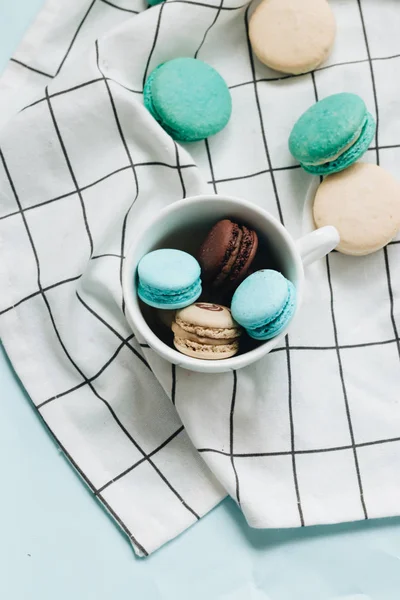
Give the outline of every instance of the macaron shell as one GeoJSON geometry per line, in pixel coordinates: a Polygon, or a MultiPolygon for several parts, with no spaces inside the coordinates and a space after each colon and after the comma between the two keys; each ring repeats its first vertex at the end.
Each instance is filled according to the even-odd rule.
{"type": "Polygon", "coordinates": [[[224,345],[206,345],[197,343],[193,341],[175,337],[174,340],[174,345],[178,351],[188,356],[199,359],[208,360],[220,360],[229,358],[238,353],[239,345],[237,341],[224,345]]]}
{"type": "Polygon", "coordinates": [[[288,296],[288,281],[281,273],[271,270],[260,270],[248,277],[240,284],[233,297],[231,307],[233,318],[241,325],[247,329],[254,329],[265,325],[274,319],[279,315],[286,304],[288,296]]]}
{"type": "Polygon", "coordinates": [[[205,281],[213,282],[226,270],[232,256],[235,259],[239,250],[241,237],[242,235],[239,225],[226,218],[217,222],[211,229],[204,241],[199,250],[198,256],[202,271],[202,276],[205,281]]]}
{"type": "Polygon", "coordinates": [[[146,254],[138,264],[138,295],[143,302],[155,308],[176,310],[189,305],[198,299],[202,291],[200,276],[200,266],[194,257],[182,251],[173,249],[161,249],[146,254]]]}
{"type": "Polygon", "coordinates": [[[248,329],[247,333],[254,339],[265,341],[273,338],[280,334],[287,326],[295,314],[296,308],[296,291],[294,286],[289,280],[288,285],[288,294],[286,303],[282,310],[275,319],[271,321],[266,325],[255,330],[248,329]]]}
{"type": "Polygon", "coordinates": [[[151,307],[159,309],[178,310],[183,308],[191,304],[197,300],[201,294],[202,289],[200,281],[199,281],[185,291],[180,293],[176,292],[173,294],[163,294],[153,288],[146,288],[139,283],[138,290],[138,295],[141,300],[151,307]]]}
{"type": "Polygon", "coordinates": [[[250,229],[244,225],[240,225],[227,219],[223,219],[213,226],[200,248],[198,256],[202,271],[203,280],[216,287],[222,287],[230,291],[244,279],[255,257],[258,247],[258,237],[255,231],[250,229]]]}
{"type": "Polygon", "coordinates": [[[380,167],[372,164],[359,162],[344,171],[327,177],[319,187],[316,193],[313,210],[315,224],[318,228],[327,225],[333,225],[338,229],[341,240],[337,248],[342,253],[357,256],[367,255],[380,249],[390,242],[396,235],[400,227],[400,183],[389,173],[380,167]]]}
{"type": "Polygon", "coordinates": [[[138,275],[140,280],[143,285],[171,293],[188,288],[194,284],[200,276],[201,272],[200,266],[195,258],[186,252],[174,249],[159,249],[151,252],[145,255],[138,264],[138,275]]]}
{"type": "Polygon", "coordinates": [[[356,142],[361,133],[366,121],[367,111],[364,101],[357,95],[350,93],[339,93],[327,97],[313,105],[298,119],[293,128],[289,138],[289,149],[292,155],[303,165],[319,164],[323,161],[329,161],[351,144],[356,142]]]}
{"type": "Polygon", "coordinates": [[[274,69],[285,73],[296,74],[305,73],[314,69],[326,60],[332,48],[336,32],[336,25],[334,16],[327,0],[264,0],[255,11],[250,21],[249,28],[249,36],[253,50],[261,62],[274,69]]]}
{"type": "Polygon", "coordinates": [[[246,276],[257,252],[258,246],[258,237],[255,231],[251,230],[244,226],[242,226],[242,237],[238,254],[230,276],[231,281],[237,284],[241,282],[246,276]]]}
{"type": "Polygon", "coordinates": [[[339,172],[347,168],[353,164],[364,155],[374,138],[376,130],[376,122],[370,113],[368,113],[366,119],[365,124],[359,137],[356,142],[351,145],[351,147],[341,154],[334,160],[318,165],[313,166],[302,164],[303,169],[309,173],[315,175],[327,175],[339,172]]]}
{"type": "Polygon", "coordinates": [[[179,338],[183,340],[190,340],[195,342],[199,344],[210,345],[225,345],[238,338],[233,335],[232,339],[207,337],[209,330],[202,331],[199,329],[195,332],[192,333],[182,328],[177,322],[173,322],[171,327],[175,337],[179,338]]]}
{"type": "MultiPolygon", "coordinates": [[[[200,302],[191,305],[176,313],[176,319],[184,324],[185,329],[191,327],[195,330],[197,328],[204,330],[216,330],[222,332],[215,337],[224,337],[224,329],[228,332],[238,329],[238,325],[232,317],[231,311],[226,307],[212,303],[207,303],[200,302]]],[[[206,337],[210,337],[208,333],[206,337]]]]}
{"type": "Polygon", "coordinates": [[[173,138],[179,141],[195,141],[204,139],[219,132],[228,123],[232,110],[232,104],[230,92],[225,82],[218,72],[209,65],[199,60],[191,58],[177,58],[158,66],[150,75],[145,85],[144,94],[144,103],[154,117],[173,138]]]}

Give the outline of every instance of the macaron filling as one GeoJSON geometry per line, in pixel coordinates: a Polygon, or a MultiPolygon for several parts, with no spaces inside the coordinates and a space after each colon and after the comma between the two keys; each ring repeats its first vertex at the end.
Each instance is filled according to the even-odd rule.
{"type": "Polygon", "coordinates": [[[301,166],[317,166],[327,164],[336,160],[348,150],[357,142],[361,135],[365,127],[367,121],[367,117],[365,117],[362,126],[347,144],[332,156],[318,160],[312,161],[303,161],[301,166]]]}
{"type": "Polygon", "coordinates": [[[287,325],[294,314],[296,303],[296,291],[294,285],[288,280],[288,293],[286,301],[280,312],[272,318],[255,327],[247,328],[248,335],[253,338],[259,340],[266,340],[271,339],[280,333],[287,325]]]}
{"type": "Polygon", "coordinates": [[[225,344],[221,345],[207,344],[199,343],[192,340],[180,338],[176,336],[174,339],[174,345],[179,351],[197,358],[203,358],[198,355],[204,353],[204,359],[209,359],[211,354],[218,358],[228,358],[227,354],[231,356],[235,355],[239,349],[239,342],[236,340],[232,341],[226,340],[225,344]]]}
{"type": "Polygon", "coordinates": [[[236,223],[232,223],[232,232],[230,241],[226,249],[224,257],[221,266],[221,270],[215,279],[213,283],[214,286],[217,286],[223,283],[227,278],[235,263],[239,253],[241,243],[242,235],[242,231],[240,227],[236,223]]]}
{"type": "Polygon", "coordinates": [[[239,340],[237,335],[228,338],[206,337],[198,333],[189,332],[182,328],[178,323],[174,322],[171,327],[173,332],[176,337],[182,340],[189,340],[195,342],[199,344],[208,345],[224,345],[229,344],[234,341],[239,340]]]}
{"type": "Polygon", "coordinates": [[[249,230],[246,226],[242,226],[242,235],[240,247],[240,252],[238,252],[237,260],[235,261],[230,274],[229,279],[233,282],[237,283],[246,275],[258,246],[258,239],[254,231],[249,230]]]}
{"type": "MultiPolygon", "coordinates": [[[[199,337],[207,338],[216,340],[221,339],[235,339],[241,336],[241,331],[238,327],[232,328],[226,328],[206,327],[203,325],[197,325],[183,320],[176,316],[175,319],[175,326],[178,326],[181,331],[184,331],[189,334],[195,335],[199,337]]],[[[185,337],[182,334],[181,337],[185,337]]]]}
{"type": "Polygon", "coordinates": [[[178,292],[173,290],[162,290],[143,283],[140,279],[138,287],[138,294],[141,300],[152,307],[159,308],[166,307],[172,309],[177,309],[182,308],[188,304],[197,300],[201,294],[202,288],[200,278],[195,283],[185,288],[181,288],[178,292]]]}
{"type": "Polygon", "coordinates": [[[371,114],[367,112],[360,131],[355,136],[352,141],[347,144],[339,153],[323,162],[322,161],[310,163],[302,161],[301,164],[305,171],[315,175],[325,175],[345,169],[358,160],[367,150],[375,134],[376,128],[375,120],[371,114]]]}

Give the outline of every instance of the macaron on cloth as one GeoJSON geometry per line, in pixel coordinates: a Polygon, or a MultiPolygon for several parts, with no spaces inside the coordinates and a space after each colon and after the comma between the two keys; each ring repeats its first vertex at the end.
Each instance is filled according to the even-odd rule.
{"type": "Polygon", "coordinates": [[[367,150],[375,134],[376,125],[373,117],[368,111],[364,102],[358,95],[350,93],[339,93],[327,97],[310,107],[296,122],[289,137],[289,149],[291,153],[300,163],[304,170],[314,175],[326,175],[344,170],[358,160],[367,150]]]}
{"type": "Polygon", "coordinates": [[[327,225],[332,225],[336,227],[340,236],[340,242],[336,249],[341,253],[356,256],[368,255],[379,250],[389,243],[396,235],[400,227],[400,183],[388,172],[379,166],[370,163],[358,162],[346,170],[326,177],[318,188],[314,199],[313,214],[315,223],[318,228],[327,225]]]}
{"type": "Polygon", "coordinates": [[[189,142],[202,140],[217,133],[225,127],[230,118],[232,110],[232,104],[230,92],[223,78],[214,68],[200,60],[192,58],[176,58],[158,66],[149,76],[144,87],[144,104],[154,118],[175,141],[189,142]]]}
{"type": "Polygon", "coordinates": [[[284,330],[294,315],[296,307],[296,291],[294,285],[280,273],[273,270],[268,269],[255,272],[244,280],[234,294],[231,307],[233,317],[241,326],[245,328],[249,336],[257,340],[269,340],[276,336],[284,330]]]}
{"type": "Polygon", "coordinates": [[[260,61],[271,68],[281,72],[293,74],[301,74],[313,70],[326,60],[333,46],[336,32],[336,25],[333,12],[326,0],[263,0],[258,6],[252,15],[249,26],[249,35],[252,48],[260,61]]]}
{"type": "Polygon", "coordinates": [[[196,259],[188,253],[174,249],[161,249],[146,254],[138,264],[138,294],[141,300],[150,306],[161,309],[180,309],[196,301],[200,296],[202,289],[200,277],[200,267],[196,259]]]}

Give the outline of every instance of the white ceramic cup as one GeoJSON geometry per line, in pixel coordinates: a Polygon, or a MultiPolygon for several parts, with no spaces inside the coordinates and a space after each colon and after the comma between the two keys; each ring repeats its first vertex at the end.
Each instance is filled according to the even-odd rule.
{"type": "Polygon", "coordinates": [[[140,260],[146,253],[159,248],[176,248],[195,254],[210,228],[220,219],[228,218],[256,229],[260,240],[265,240],[272,251],[282,273],[295,285],[297,293],[297,306],[295,318],[302,298],[304,281],[304,266],[324,256],[337,246],[339,239],[338,231],[333,227],[325,227],[310,233],[296,242],[284,227],[270,214],[252,203],[238,198],[212,195],[203,195],[178,201],[168,206],[134,236],[134,241],[128,251],[124,263],[122,284],[128,322],[140,340],[148,344],[152,350],[171,363],[193,371],[212,373],[218,373],[242,368],[260,359],[278,345],[286,334],[290,324],[277,336],[269,341],[263,342],[253,349],[224,360],[205,360],[193,358],[182,354],[162,341],[153,330],[151,324],[151,313],[139,300],[137,293],[137,267],[140,260]]]}

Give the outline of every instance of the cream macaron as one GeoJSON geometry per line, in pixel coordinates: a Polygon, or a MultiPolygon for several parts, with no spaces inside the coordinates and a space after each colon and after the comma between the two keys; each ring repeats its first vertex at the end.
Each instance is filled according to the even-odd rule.
{"type": "Polygon", "coordinates": [[[335,18],[327,0],[263,0],[252,15],[249,26],[249,36],[252,48],[261,62],[273,69],[284,73],[295,74],[307,73],[322,64],[328,57],[334,44],[336,29],[335,18]]]}
{"type": "Polygon", "coordinates": [[[336,249],[345,254],[356,256],[368,255],[384,247],[395,237],[400,227],[400,184],[392,175],[382,168],[373,164],[358,162],[347,169],[326,177],[318,188],[315,196],[313,210],[314,221],[318,229],[328,224],[336,227],[340,235],[340,242],[336,249]]]}
{"type": "Polygon", "coordinates": [[[178,311],[172,324],[172,330],[174,334],[174,344],[177,350],[186,355],[196,358],[208,360],[219,360],[234,356],[239,351],[239,338],[241,334],[241,327],[233,320],[230,309],[220,305],[212,303],[198,302],[178,311]]]}

